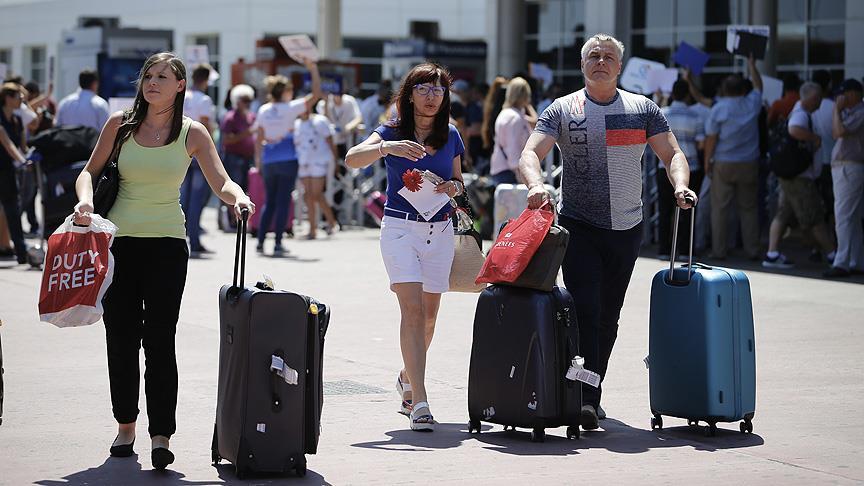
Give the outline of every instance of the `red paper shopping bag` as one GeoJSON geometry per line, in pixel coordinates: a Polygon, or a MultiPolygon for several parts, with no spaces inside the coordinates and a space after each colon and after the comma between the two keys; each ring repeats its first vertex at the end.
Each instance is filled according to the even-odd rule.
{"type": "Polygon", "coordinates": [[[39,303],[40,320],[54,324],[59,327],[70,327],[87,325],[97,322],[102,316],[102,299],[112,280],[114,263],[110,250],[117,227],[108,220],[93,213],[91,223],[88,227],[75,226],[70,215],[65,221],[48,239],[39,303]]]}
{"type": "Polygon", "coordinates": [[[554,212],[546,207],[537,209],[525,209],[518,218],[510,222],[501,230],[495,243],[488,253],[483,266],[477,278],[475,283],[510,283],[516,280],[528,265],[531,259],[546,236],[554,220],[554,212]]]}

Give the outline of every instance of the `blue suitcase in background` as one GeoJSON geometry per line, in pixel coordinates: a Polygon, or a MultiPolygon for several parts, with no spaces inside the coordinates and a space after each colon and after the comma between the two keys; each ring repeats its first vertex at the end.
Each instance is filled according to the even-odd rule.
{"type": "Polygon", "coordinates": [[[692,427],[700,421],[707,422],[706,435],[715,436],[717,422],[731,422],[742,420],[739,431],[752,434],[756,389],[754,325],[749,280],[741,271],[692,263],[693,227],[691,217],[690,257],[688,265],[674,269],[680,208],[676,208],[671,266],[657,273],[652,282],[650,302],[649,349],[648,362],[652,429],[663,429],[662,415],[685,418],[692,427]]]}

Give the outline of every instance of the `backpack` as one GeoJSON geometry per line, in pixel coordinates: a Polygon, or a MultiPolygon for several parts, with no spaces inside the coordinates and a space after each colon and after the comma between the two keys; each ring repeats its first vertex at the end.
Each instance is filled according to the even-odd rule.
{"type": "MultiPolygon", "coordinates": [[[[808,169],[813,164],[813,154],[807,143],[793,138],[788,131],[787,122],[784,118],[772,128],[769,147],[769,166],[771,170],[777,177],[785,179],[793,179],[808,169]]],[[[808,127],[812,130],[812,121],[808,115],[808,127]]]]}

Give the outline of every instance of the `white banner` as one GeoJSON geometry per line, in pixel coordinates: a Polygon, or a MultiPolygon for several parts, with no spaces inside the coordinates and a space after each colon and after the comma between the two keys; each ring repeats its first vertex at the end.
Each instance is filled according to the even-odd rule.
{"type": "Polygon", "coordinates": [[[648,73],[652,70],[663,70],[667,67],[661,63],[637,57],[631,57],[628,61],[622,74],[620,80],[620,84],[624,89],[635,93],[644,94],[649,94],[653,93],[648,80],[648,73]]]}

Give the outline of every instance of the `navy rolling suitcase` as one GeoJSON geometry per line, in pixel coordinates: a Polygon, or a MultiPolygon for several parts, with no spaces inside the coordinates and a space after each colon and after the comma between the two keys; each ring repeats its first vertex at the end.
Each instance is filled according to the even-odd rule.
{"type": "Polygon", "coordinates": [[[741,271],[692,263],[693,233],[693,218],[691,218],[690,254],[688,265],[674,268],[680,208],[676,208],[670,269],[658,272],[653,279],[650,300],[649,351],[648,361],[652,428],[663,428],[662,415],[688,419],[688,425],[695,426],[700,421],[707,422],[706,435],[714,436],[717,422],[733,422],[741,420],[740,429],[742,433],[752,433],[756,391],[754,327],[750,287],[747,277],[741,271]]]}
{"type": "Polygon", "coordinates": [[[581,406],[581,383],[564,378],[572,360],[578,353],[578,333],[572,299],[566,289],[557,287],[551,292],[491,284],[480,294],[475,315],[468,387],[469,432],[480,433],[481,421],[504,425],[505,429],[519,427],[532,429],[532,440],[540,442],[545,438],[545,429],[567,425],[567,438],[579,438],[579,422],[581,406]]]}
{"type": "Polygon", "coordinates": [[[234,464],[238,478],[252,472],[282,473],[294,470],[300,477],[306,474],[306,454],[316,454],[320,430],[320,418],[323,402],[322,356],[325,335],[329,321],[329,308],[309,297],[285,291],[257,288],[245,288],[243,280],[245,269],[245,236],[247,220],[245,214],[238,226],[233,285],[222,286],[219,297],[220,337],[218,392],[216,416],[212,447],[212,457],[214,465],[224,458],[234,464]]]}

